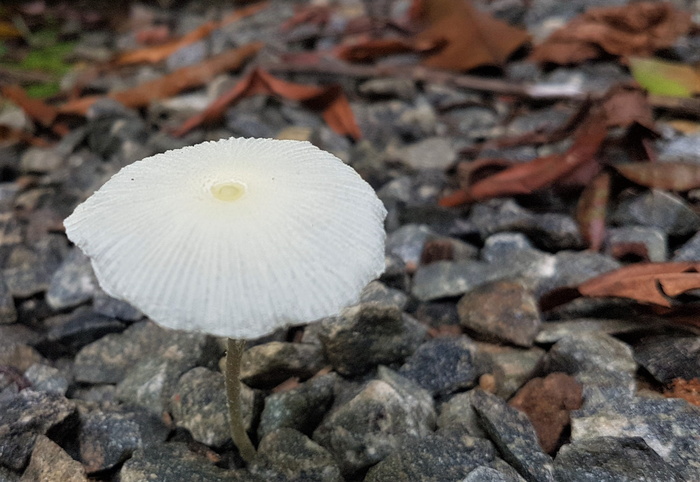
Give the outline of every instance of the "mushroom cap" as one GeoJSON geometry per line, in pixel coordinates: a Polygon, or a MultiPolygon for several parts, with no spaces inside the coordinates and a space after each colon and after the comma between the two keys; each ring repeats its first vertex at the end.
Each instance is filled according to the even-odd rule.
{"type": "Polygon", "coordinates": [[[342,308],[356,302],[363,287],[383,272],[386,210],[372,189],[355,171],[336,157],[306,142],[265,139],[231,138],[164,152],[126,166],[83,203],[64,221],[67,235],[89,257],[101,287],[111,296],[131,303],[157,323],[173,329],[195,331],[234,338],[257,338],[286,325],[304,323],[337,313],[342,308]]]}

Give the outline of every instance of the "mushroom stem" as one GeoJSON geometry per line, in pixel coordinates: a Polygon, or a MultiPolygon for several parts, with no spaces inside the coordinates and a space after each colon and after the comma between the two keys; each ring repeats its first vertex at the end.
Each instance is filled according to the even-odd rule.
{"type": "Polygon", "coordinates": [[[227,345],[225,376],[231,434],[234,444],[238,449],[241,456],[247,464],[250,464],[256,455],[256,451],[244,427],[242,410],[241,395],[240,369],[242,356],[245,347],[246,341],[237,339],[228,338],[227,345]]]}

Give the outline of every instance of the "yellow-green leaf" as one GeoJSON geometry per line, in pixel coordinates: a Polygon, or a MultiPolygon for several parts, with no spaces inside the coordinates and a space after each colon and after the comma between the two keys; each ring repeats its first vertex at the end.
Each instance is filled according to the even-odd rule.
{"type": "Polygon", "coordinates": [[[630,57],[629,62],[632,74],[636,81],[651,94],[675,97],[691,97],[696,94],[700,93],[700,75],[696,69],[684,64],[664,61],[652,58],[630,57]]]}

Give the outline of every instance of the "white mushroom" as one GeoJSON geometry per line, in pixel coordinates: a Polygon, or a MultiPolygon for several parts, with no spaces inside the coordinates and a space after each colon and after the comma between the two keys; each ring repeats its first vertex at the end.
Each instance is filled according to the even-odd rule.
{"type": "Polygon", "coordinates": [[[335,313],[356,301],[362,288],[384,270],[384,218],[387,213],[371,187],[351,168],[338,159],[306,142],[232,138],[161,153],[126,166],[74,211],[64,222],[68,237],[89,256],[100,285],[109,295],[128,301],[159,324],[174,329],[197,331],[234,338],[257,338],[285,325],[309,322],[335,313]]]}
{"type": "Polygon", "coordinates": [[[231,435],[243,458],[250,464],[256,452],[243,426],[240,397],[240,362],[246,339],[259,337],[289,324],[309,322],[334,313],[357,300],[363,287],[384,270],[384,222],[386,210],[370,186],[353,170],[336,157],[306,142],[232,138],[161,153],[125,167],[82,204],[64,222],[68,237],[89,256],[100,285],[112,296],[128,301],[158,323],[169,328],[196,331],[228,337],[225,372],[231,435]]]}

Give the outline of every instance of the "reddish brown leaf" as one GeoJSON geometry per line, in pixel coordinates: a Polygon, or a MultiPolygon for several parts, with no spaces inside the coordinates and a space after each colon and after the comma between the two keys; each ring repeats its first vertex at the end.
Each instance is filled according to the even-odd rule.
{"type": "Polygon", "coordinates": [[[580,232],[588,244],[589,248],[594,251],[600,251],[604,241],[606,232],[606,221],[607,207],[610,189],[610,176],[608,172],[603,172],[596,176],[593,180],[584,190],[578,202],[576,217],[580,232]]]}
{"type": "Polygon", "coordinates": [[[434,45],[444,41],[445,46],[434,54],[430,55],[423,61],[424,65],[434,68],[462,71],[485,65],[502,65],[509,56],[529,41],[529,34],[523,30],[514,27],[474,8],[470,2],[465,0],[421,0],[419,7],[414,6],[414,12],[419,12],[418,17],[425,21],[429,26],[414,39],[427,45],[434,45]]]}
{"type": "Polygon", "coordinates": [[[122,53],[114,60],[117,65],[127,65],[139,63],[157,63],[165,59],[178,50],[202,39],[208,36],[215,30],[246,17],[254,14],[268,7],[269,2],[262,2],[236,10],[219,21],[211,21],[207,22],[178,39],[158,45],[144,48],[122,53]]]}
{"type": "Polygon", "coordinates": [[[607,132],[604,119],[598,114],[590,117],[582,126],[577,133],[574,143],[565,153],[547,156],[524,163],[519,163],[477,183],[467,190],[461,190],[440,200],[440,205],[450,207],[478,200],[501,196],[507,196],[517,194],[527,194],[548,185],[565,176],[586,162],[590,161],[597,152],[606,136],[607,132]]]}
{"type": "Polygon", "coordinates": [[[8,85],[0,87],[0,91],[4,96],[23,109],[26,114],[32,119],[36,121],[44,127],[49,127],[54,121],[58,114],[57,109],[38,99],[33,99],[28,96],[23,88],[17,85],[8,85]]]}
{"type": "Polygon", "coordinates": [[[602,105],[606,115],[607,123],[608,127],[628,127],[635,123],[639,124],[652,132],[656,131],[653,119],[653,111],[647,100],[646,94],[641,90],[621,85],[613,88],[607,93],[602,105]]]}
{"type": "MultiPolygon", "coordinates": [[[[215,76],[223,72],[237,69],[248,59],[257,53],[262,47],[262,43],[251,43],[240,48],[227,51],[206,60],[198,64],[181,68],[163,77],[150,81],[127,90],[108,93],[107,97],[114,99],[131,108],[138,108],[146,106],[154,100],[171,97],[186,89],[197,87],[205,84],[215,76]]],[[[92,104],[100,98],[100,96],[88,96],[66,103],[59,107],[59,113],[84,115],[92,104]]]]}
{"type": "Polygon", "coordinates": [[[615,55],[637,55],[648,56],[660,49],[670,47],[678,37],[686,33],[691,25],[690,14],[676,9],[671,3],[653,2],[638,2],[619,7],[608,7],[591,9],[575,18],[560,29],[556,31],[544,42],[534,49],[531,58],[536,61],[563,64],[576,63],[600,57],[605,53],[615,55]]]}
{"type": "Polygon", "coordinates": [[[577,287],[581,295],[592,297],[605,297],[609,296],[629,298],[644,303],[654,304],[665,307],[672,307],[667,296],[675,296],[689,290],[700,288],[700,275],[699,271],[700,263],[684,262],[672,262],[668,263],[640,263],[624,267],[589,280],[577,287]],[[665,293],[665,286],[668,286],[669,291],[665,293]]]}
{"type": "Polygon", "coordinates": [[[686,191],[700,187],[700,165],[688,162],[658,162],[656,163],[634,163],[618,164],[613,166],[618,172],[626,178],[636,183],[647,187],[677,191],[686,191]]]}
{"type": "Polygon", "coordinates": [[[352,62],[365,62],[389,55],[411,52],[420,53],[432,50],[444,44],[444,41],[432,39],[424,42],[398,38],[392,38],[390,39],[372,39],[352,45],[348,45],[340,46],[336,51],[336,55],[341,59],[352,62]]]}
{"type": "Polygon", "coordinates": [[[611,245],[610,248],[610,255],[617,259],[622,259],[626,257],[633,256],[640,259],[641,261],[650,262],[647,244],[640,242],[619,242],[611,245]]]}
{"type": "Polygon", "coordinates": [[[349,103],[340,86],[336,85],[322,87],[305,85],[288,82],[274,77],[260,68],[256,68],[227,92],[217,99],[203,112],[192,117],[186,121],[173,134],[177,136],[183,135],[199,125],[216,121],[220,118],[228,107],[243,98],[258,94],[276,95],[286,99],[302,102],[306,106],[313,109],[321,110],[323,118],[330,127],[342,135],[349,135],[356,139],[360,138],[361,134],[357,125],[349,103]]]}

